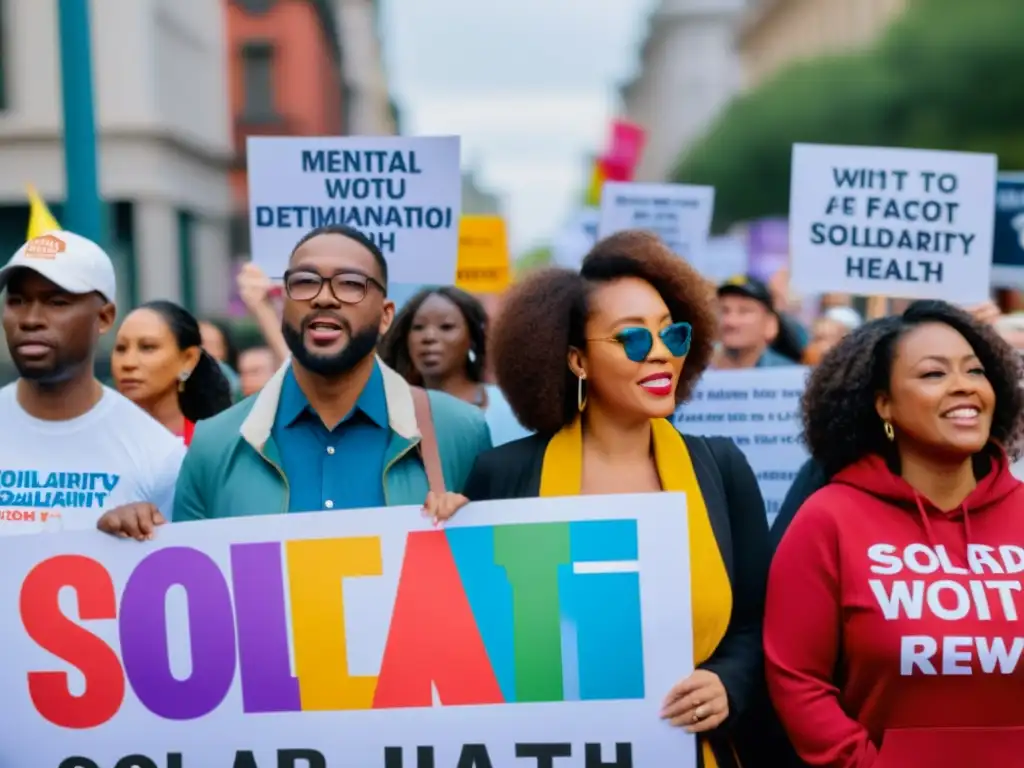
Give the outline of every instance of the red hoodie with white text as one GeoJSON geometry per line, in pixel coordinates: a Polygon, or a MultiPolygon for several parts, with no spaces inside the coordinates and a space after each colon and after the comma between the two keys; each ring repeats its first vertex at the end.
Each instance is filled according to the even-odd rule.
{"type": "Polygon", "coordinates": [[[976,768],[1024,766],[1024,509],[1023,485],[1011,475],[1005,455],[999,452],[985,475],[957,511],[943,512],[890,471],[879,456],[870,456],[842,471],[802,506],[778,548],[770,572],[764,629],[767,679],[772,700],[798,754],[810,765],[836,768],[976,768]]]}

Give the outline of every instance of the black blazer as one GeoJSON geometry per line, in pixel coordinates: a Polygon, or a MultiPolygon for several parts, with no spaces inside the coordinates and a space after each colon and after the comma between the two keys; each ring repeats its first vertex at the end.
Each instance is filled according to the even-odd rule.
{"type": "MultiPolygon", "coordinates": [[[[700,666],[718,675],[729,695],[730,717],[710,738],[720,768],[738,765],[722,735],[731,735],[744,768],[773,765],[767,739],[760,722],[767,699],[764,688],[762,630],[767,575],[770,559],[769,533],[763,500],[755,476],[744,456],[729,438],[706,438],[683,435],[733,591],[732,615],[727,631],[711,658],[700,666]]],[[[538,497],[544,456],[550,436],[534,435],[495,448],[478,456],[463,492],[472,501],[501,500],[538,497]]]]}
{"type": "Polygon", "coordinates": [[[794,479],[781,505],[771,530],[771,542],[773,555],[800,507],[809,497],[828,484],[828,477],[819,463],[810,457],[800,469],[794,479]]]}

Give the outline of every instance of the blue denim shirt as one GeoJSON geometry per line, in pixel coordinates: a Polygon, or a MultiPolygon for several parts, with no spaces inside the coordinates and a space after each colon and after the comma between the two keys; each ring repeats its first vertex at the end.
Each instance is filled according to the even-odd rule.
{"type": "Polygon", "coordinates": [[[375,365],[370,377],[351,412],[332,430],[328,430],[310,405],[290,369],[284,379],[272,436],[280,451],[281,465],[289,484],[289,512],[300,512],[385,506],[382,471],[390,434],[384,386],[379,366],[375,365]]]}
{"type": "Polygon", "coordinates": [[[755,367],[772,367],[793,366],[800,364],[776,352],[772,348],[767,348],[757,362],[755,367]]]}

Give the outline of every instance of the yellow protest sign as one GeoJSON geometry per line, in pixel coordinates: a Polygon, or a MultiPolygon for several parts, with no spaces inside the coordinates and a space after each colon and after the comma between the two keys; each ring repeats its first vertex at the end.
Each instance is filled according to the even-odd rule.
{"type": "Polygon", "coordinates": [[[467,215],[461,216],[456,286],[468,292],[478,294],[491,294],[502,293],[508,288],[510,281],[510,260],[506,227],[502,217],[494,215],[467,215]]]}

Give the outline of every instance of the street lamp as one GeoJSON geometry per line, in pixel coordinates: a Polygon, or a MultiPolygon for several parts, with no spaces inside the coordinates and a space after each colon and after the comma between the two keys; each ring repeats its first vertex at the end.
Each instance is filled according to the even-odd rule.
{"type": "Polygon", "coordinates": [[[61,219],[63,227],[103,244],[105,234],[98,186],[97,151],[92,73],[89,0],[56,0],[59,20],[59,39],[64,125],[64,151],[66,182],[66,201],[61,219]]]}

